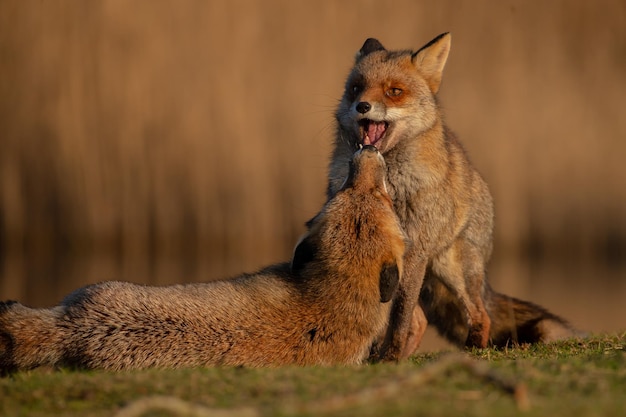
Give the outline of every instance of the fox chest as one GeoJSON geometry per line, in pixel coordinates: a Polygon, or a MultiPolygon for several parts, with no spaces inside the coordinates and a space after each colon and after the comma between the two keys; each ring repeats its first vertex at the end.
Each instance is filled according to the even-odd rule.
{"type": "Polygon", "coordinates": [[[421,189],[417,187],[402,187],[402,184],[393,184],[390,180],[389,192],[394,204],[395,211],[409,240],[429,257],[439,252],[450,245],[458,234],[462,226],[462,221],[457,213],[453,199],[444,193],[435,192],[431,189],[421,189]]]}

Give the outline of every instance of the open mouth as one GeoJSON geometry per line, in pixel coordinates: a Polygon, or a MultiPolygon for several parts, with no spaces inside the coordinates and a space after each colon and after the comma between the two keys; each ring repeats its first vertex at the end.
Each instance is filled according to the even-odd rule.
{"type": "Polygon", "coordinates": [[[370,145],[377,146],[382,139],[384,138],[390,123],[384,121],[378,122],[368,119],[363,119],[358,122],[362,143],[364,145],[370,145]]]}

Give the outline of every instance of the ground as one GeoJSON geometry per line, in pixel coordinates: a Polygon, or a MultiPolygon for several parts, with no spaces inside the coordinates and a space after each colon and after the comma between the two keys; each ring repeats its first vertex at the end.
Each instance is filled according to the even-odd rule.
{"type": "Polygon", "coordinates": [[[174,370],[151,370],[115,373],[109,372],[38,369],[0,379],[0,416],[108,416],[125,417],[150,416],[288,416],[294,415],[337,416],[498,416],[503,415],[546,416],[625,416],[626,409],[626,331],[545,345],[527,346],[501,350],[485,349],[462,352],[443,352],[420,354],[400,364],[380,364],[355,367],[309,368],[285,367],[272,369],[218,368],[174,370]]]}

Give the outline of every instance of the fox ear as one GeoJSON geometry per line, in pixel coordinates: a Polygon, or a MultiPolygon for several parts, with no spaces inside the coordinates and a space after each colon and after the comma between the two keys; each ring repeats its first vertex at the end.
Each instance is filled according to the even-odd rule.
{"type": "Polygon", "coordinates": [[[372,38],[368,38],[364,43],[360,50],[356,55],[356,61],[358,61],[367,55],[373,52],[378,51],[385,50],[384,46],[376,39],[372,38]]]}
{"type": "Polygon", "coordinates": [[[443,70],[450,50],[451,40],[451,35],[448,33],[443,33],[432,40],[412,55],[412,60],[414,64],[420,71],[428,83],[433,94],[436,94],[440,86],[443,70]]]}
{"type": "Polygon", "coordinates": [[[307,230],[310,230],[319,215],[318,213],[317,215],[305,222],[305,226],[307,230]]]}
{"type": "Polygon", "coordinates": [[[380,276],[379,286],[380,290],[380,300],[383,304],[391,300],[393,296],[399,285],[400,276],[399,275],[399,270],[397,264],[393,263],[394,264],[384,264],[381,269],[380,276]]]}
{"type": "Polygon", "coordinates": [[[314,259],[317,252],[317,248],[311,241],[310,235],[306,234],[299,242],[296,246],[291,262],[290,267],[292,273],[297,274],[301,272],[307,264],[314,259]]]}

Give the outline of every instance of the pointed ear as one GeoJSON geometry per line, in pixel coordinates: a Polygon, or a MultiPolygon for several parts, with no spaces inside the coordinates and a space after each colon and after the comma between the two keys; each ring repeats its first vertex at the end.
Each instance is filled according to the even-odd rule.
{"type": "Polygon", "coordinates": [[[359,51],[356,56],[356,61],[358,61],[367,55],[373,52],[378,51],[385,50],[384,46],[376,39],[372,38],[368,38],[363,45],[359,51]]]}
{"type": "Polygon", "coordinates": [[[412,55],[412,60],[414,64],[420,71],[428,83],[433,94],[437,93],[441,82],[442,74],[451,46],[451,35],[448,33],[443,33],[431,41],[412,55]]]}
{"type": "Polygon", "coordinates": [[[390,301],[398,287],[400,278],[397,263],[391,264],[384,264],[381,270],[380,275],[379,287],[380,289],[380,301],[383,303],[390,301]]]}
{"type": "Polygon", "coordinates": [[[305,266],[314,259],[317,252],[317,248],[311,241],[310,235],[306,234],[299,242],[296,246],[292,259],[290,267],[292,273],[296,274],[300,273],[305,266]]]}

